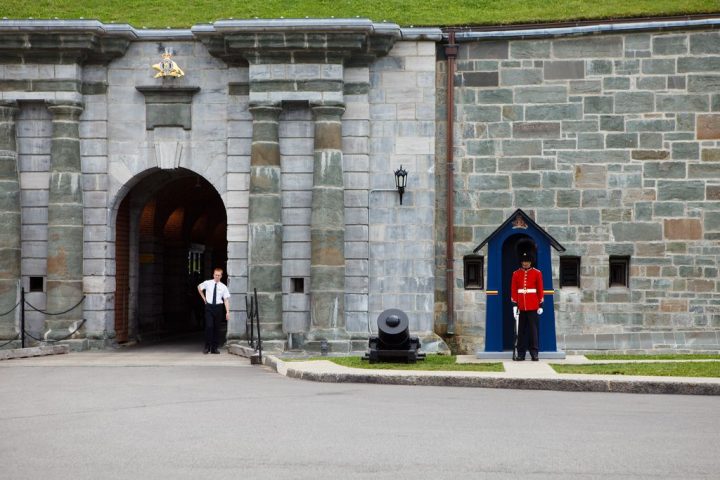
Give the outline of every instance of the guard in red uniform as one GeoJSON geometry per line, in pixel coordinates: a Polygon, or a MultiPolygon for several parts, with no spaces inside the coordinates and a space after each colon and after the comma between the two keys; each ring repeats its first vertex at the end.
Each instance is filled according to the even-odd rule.
{"type": "Polygon", "coordinates": [[[533,361],[537,361],[539,347],[538,334],[539,316],[542,312],[543,292],[542,273],[537,269],[532,267],[532,259],[528,253],[521,253],[521,268],[515,271],[512,276],[511,289],[511,300],[513,304],[513,309],[519,309],[519,320],[517,354],[516,360],[521,361],[525,360],[525,352],[529,349],[533,361]]]}

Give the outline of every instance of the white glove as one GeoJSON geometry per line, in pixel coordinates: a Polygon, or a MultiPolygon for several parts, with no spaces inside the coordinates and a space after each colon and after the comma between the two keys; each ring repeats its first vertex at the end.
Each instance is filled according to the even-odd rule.
{"type": "Polygon", "coordinates": [[[541,315],[543,312],[544,311],[542,307],[540,309],[539,307],[537,311],[538,315],[541,315]]]}
{"type": "Polygon", "coordinates": [[[516,321],[517,320],[519,319],[519,311],[517,306],[514,306],[513,309],[513,315],[516,321]]]}

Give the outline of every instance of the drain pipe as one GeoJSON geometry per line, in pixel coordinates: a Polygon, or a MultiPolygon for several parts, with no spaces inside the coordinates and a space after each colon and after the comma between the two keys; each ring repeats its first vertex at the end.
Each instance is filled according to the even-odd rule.
{"type": "Polygon", "coordinates": [[[454,288],[454,150],[454,84],[455,62],[459,48],[455,41],[455,32],[450,30],[447,43],[444,47],[444,51],[447,61],[447,75],[446,108],[447,113],[446,132],[446,165],[447,169],[446,228],[446,285],[447,307],[447,335],[455,335],[454,288]]]}
{"type": "MultiPolygon", "coordinates": [[[[562,24],[543,24],[532,26],[525,25],[521,26],[509,26],[502,28],[488,28],[468,29],[457,34],[457,41],[466,42],[493,39],[519,39],[548,38],[573,35],[592,35],[602,33],[621,33],[640,32],[649,30],[662,31],[669,31],[679,29],[720,29],[720,19],[716,14],[708,18],[687,18],[679,17],[660,21],[649,19],[638,21],[620,21],[600,23],[590,22],[579,24],[582,22],[570,22],[562,24]]],[[[449,32],[450,36],[455,32],[449,32]]]]}

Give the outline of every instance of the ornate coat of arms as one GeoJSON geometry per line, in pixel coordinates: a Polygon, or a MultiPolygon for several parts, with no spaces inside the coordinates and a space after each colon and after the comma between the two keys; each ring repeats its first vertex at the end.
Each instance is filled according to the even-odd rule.
{"type": "Polygon", "coordinates": [[[178,66],[176,62],[171,59],[172,53],[167,49],[162,55],[162,59],[159,63],[152,65],[152,68],[158,72],[153,78],[166,77],[183,77],[184,73],[182,69],[178,66]]]}

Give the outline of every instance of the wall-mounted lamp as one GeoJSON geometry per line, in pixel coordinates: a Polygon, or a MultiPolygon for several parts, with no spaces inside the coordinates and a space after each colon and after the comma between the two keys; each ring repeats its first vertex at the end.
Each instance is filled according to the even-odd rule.
{"type": "Polygon", "coordinates": [[[394,172],[396,185],[400,198],[400,205],[402,205],[402,199],[407,183],[407,176],[408,172],[402,168],[402,164],[399,169],[394,172]]]}

